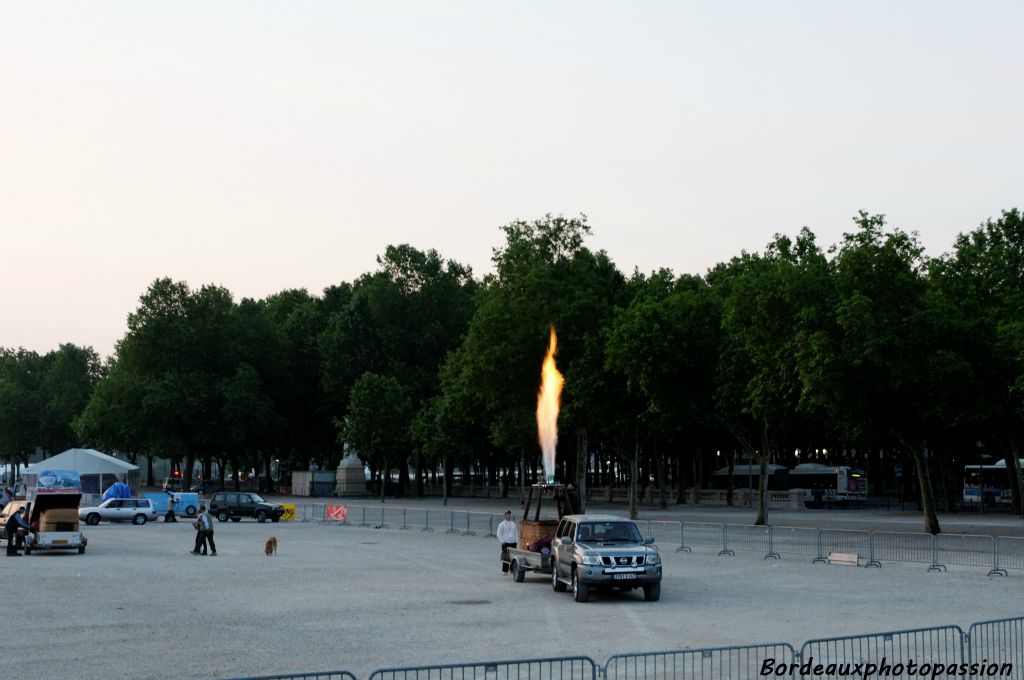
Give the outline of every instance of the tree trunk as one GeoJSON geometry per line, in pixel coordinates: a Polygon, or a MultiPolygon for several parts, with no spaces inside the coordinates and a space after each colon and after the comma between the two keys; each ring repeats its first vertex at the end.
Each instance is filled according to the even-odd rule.
{"type": "Polygon", "coordinates": [[[733,497],[735,489],[734,475],[735,471],[735,450],[734,448],[728,456],[727,494],[727,506],[731,507],[734,505],[734,501],[733,497]]]}
{"type": "Polygon", "coordinates": [[[443,505],[447,507],[451,474],[450,476],[448,461],[448,456],[445,454],[442,458],[442,489],[443,505]]]}
{"type": "Polygon", "coordinates": [[[668,505],[667,498],[667,491],[666,464],[664,450],[659,450],[657,457],[657,467],[659,494],[659,508],[666,509],[668,505]]]}
{"type": "Polygon", "coordinates": [[[634,520],[638,519],[637,500],[640,449],[639,434],[639,415],[637,419],[635,438],[635,450],[630,462],[629,497],[629,517],[634,520]]]}
{"type": "Polygon", "coordinates": [[[767,524],[766,498],[767,496],[767,460],[768,462],[767,450],[763,449],[761,454],[757,458],[759,465],[760,472],[757,516],[754,523],[757,526],[762,526],[767,524]]]}
{"type": "Polygon", "coordinates": [[[586,428],[582,427],[577,427],[577,454],[576,463],[577,491],[579,507],[578,512],[585,515],[586,509],[586,495],[587,485],[588,441],[586,428]]]}
{"type": "Polygon", "coordinates": [[[897,438],[908,452],[913,456],[917,472],[924,515],[925,529],[928,533],[935,535],[939,534],[941,530],[933,505],[933,495],[927,463],[920,446],[913,445],[903,435],[897,434],[897,438]]]}

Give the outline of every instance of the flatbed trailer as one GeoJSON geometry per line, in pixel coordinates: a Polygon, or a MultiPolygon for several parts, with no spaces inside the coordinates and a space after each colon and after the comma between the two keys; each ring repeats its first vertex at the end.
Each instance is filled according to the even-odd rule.
{"type": "Polygon", "coordinates": [[[522,583],[527,573],[532,572],[543,574],[550,576],[551,572],[551,554],[513,548],[507,548],[502,556],[502,561],[509,566],[509,571],[515,582],[522,583]]]}

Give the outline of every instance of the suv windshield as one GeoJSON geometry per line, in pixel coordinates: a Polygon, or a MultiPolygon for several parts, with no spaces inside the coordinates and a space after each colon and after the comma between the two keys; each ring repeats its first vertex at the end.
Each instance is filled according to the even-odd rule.
{"type": "Polygon", "coordinates": [[[631,522],[619,522],[609,521],[607,522],[588,522],[580,525],[579,534],[587,536],[587,540],[598,542],[627,542],[640,543],[644,540],[636,526],[631,522]]]}

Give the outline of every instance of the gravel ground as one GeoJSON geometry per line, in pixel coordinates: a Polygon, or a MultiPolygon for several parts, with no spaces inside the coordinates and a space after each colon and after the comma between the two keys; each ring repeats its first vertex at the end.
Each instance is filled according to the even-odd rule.
{"type": "Polygon", "coordinates": [[[215,678],[346,668],[362,680],[380,667],[585,654],[602,664],[609,655],[625,652],[783,641],[798,645],[808,638],[947,624],[1023,615],[1019,597],[1024,574],[989,578],[985,569],[951,567],[946,574],[927,573],[923,564],[888,564],[881,569],[815,565],[795,556],[767,562],[748,552],[733,557],[665,552],[665,576],[661,602],[645,603],[640,592],[593,596],[590,604],[573,604],[570,594],[553,594],[548,580],[532,575],[521,585],[500,574],[495,538],[298,523],[260,524],[249,521],[216,525],[217,557],[190,556],[194,533],[189,523],[86,527],[90,545],[85,555],[54,553],[2,560],[6,613],[17,612],[16,625],[4,626],[2,659],[31,661],[6,678],[215,678]],[[280,553],[271,559],[263,554],[264,540],[272,534],[280,540],[280,553]]]}

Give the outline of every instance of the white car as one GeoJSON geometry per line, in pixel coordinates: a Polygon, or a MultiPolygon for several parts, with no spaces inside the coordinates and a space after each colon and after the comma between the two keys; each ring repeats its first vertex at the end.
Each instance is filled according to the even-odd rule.
{"type": "Polygon", "coordinates": [[[142,498],[116,498],[105,501],[98,506],[79,508],[79,519],[90,525],[97,525],[100,520],[115,521],[130,521],[137,525],[142,525],[148,521],[157,521],[158,514],[150,499],[142,498]]]}

